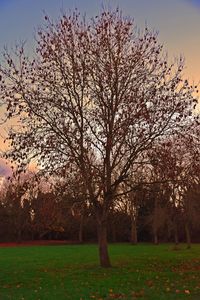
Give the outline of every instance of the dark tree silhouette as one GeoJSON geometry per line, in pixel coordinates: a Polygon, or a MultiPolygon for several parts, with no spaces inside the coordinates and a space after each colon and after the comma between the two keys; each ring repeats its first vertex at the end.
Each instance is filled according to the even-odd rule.
{"type": "MultiPolygon", "coordinates": [[[[178,244],[178,225],[183,218],[188,248],[190,248],[191,241],[190,232],[191,226],[198,217],[199,213],[195,199],[191,194],[192,190],[194,193],[199,183],[200,166],[198,140],[194,134],[196,132],[195,121],[193,126],[186,136],[175,136],[164,140],[155,146],[153,150],[148,153],[151,158],[155,179],[165,182],[164,185],[158,188],[159,195],[158,193],[157,201],[161,201],[162,197],[164,199],[164,193],[168,193],[168,210],[165,211],[171,221],[174,235],[175,244],[178,244]]],[[[161,217],[161,212],[156,216],[155,221],[159,223],[159,214],[161,217]]],[[[162,219],[164,219],[163,215],[162,219]]]]}

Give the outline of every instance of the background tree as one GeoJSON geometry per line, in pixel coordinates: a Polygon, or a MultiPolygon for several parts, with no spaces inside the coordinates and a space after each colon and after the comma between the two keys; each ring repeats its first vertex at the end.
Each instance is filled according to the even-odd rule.
{"type": "Polygon", "coordinates": [[[91,211],[88,199],[87,191],[85,190],[85,186],[81,176],[77,169],[71,168],[70,171],[64,167],[55,179],[55,184],[54,188],[58,198],[63,202],[74,218],[79,222],[78,236],[78,240],[81,244],[83,241],[83,237],[84,221],[87,216],[91,213],[91,211]]]}
{"type": "Polygon", "coordinates": [[[30,231],[31,223],[31,217],[30,212],[31,208],[29,195],[29,189],[32,183],[33,178],[33,174],[28,173],[25,175],[23,174],[19,177],[13,177],[8,180],[5,184],[4,189],[4,193],[1,199],[1,205],[4,210],[1,221],[2,227],[7,227],[7,239],[13,239],[20,242],[27,237],[30,231]]]}
{"type": "Polygon", "coordinates": [[[195,185],[197,184],[199,175],[199,148],[196,139],[193,138],[192,131],[190,131],[187,136],[175,136],[164,140],[155,146],[154,150],[150,152],[153,168],[154,177],[164,182],[161,189],[157,190],[168,198],[158,195],[158,202],[163,198],[165,202],[165,211],[168,216],[172,226],[173,227],[175,243],[178,244],[178,225],[182,219],[185,230],[188,247],[190,247],[191,238],[190,237],[190,228],[192,223],[192,219],[195,219],[195,203],[192,198],[187,193],[188,190],[195,190],[195,185]]]}
{"type": "Polygon", "coordinates": [[[57,202],[56,196],[53,192],[49,192],[45,193],[41,191],[39,191],[36,198],[32,201],[31,205],[32,211],[31,210],[32,216],[32,230],[36,233],[40,240],[43,236],[48,235],[51,240],[52,233],[56,233],[63,232],[64,230],[63,226],[65,217],[63,214],[64,214],[61,204],[58,200],[57,202]]]}

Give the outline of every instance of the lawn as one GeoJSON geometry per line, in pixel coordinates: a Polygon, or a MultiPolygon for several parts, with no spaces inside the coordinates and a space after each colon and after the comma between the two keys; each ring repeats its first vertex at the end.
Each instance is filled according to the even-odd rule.
{"type": "Polygon", "coordinates": [[[200,300],[200,245],[193,245],[192,250],[187,250],[185,245],[181,245],[179,250],[174,251],[172,245],[166,244],[157,246],[145,244],[134,246],[126,244],[114,244],[109,247],[113,267],[109,269],[103,269],[98,266],[98,251],[96,245],[79,245],[41,246],[0,248],[0,299],[3,300],[11,299],[16,300],[21,299],[34,300],[93,299],[137,299],[160,300],[192,299],[196,300],[200,300]]]}

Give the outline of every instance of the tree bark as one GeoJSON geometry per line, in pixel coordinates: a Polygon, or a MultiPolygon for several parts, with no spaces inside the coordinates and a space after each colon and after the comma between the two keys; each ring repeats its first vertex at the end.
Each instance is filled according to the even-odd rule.
{"type": "Polygon", "coordinates": [[[157,245],[159,244],[158,237],[158,235],[157,230],[154,230],[154,244],[157,245]]]}
{"type": "Polygon", "coordinates": [[[107,233],[107,222],[105,221],[100,220],[99,222],[98,220],[98,237],[99,253],[100,263],[101,267],[103,267],[107,268],[111,266],[110,261],[110,260],[108,252],[107,233]]]}
{"type": "Polygon", "coordinates": [[[155,197],[155,205],[154,209],[153,222],[153,228],[154,244],[157,245],[158,245],[158,236],[159,220],[159,216],[158,197],[155,197]]]}
{"type": "Polygon", "coordinates": [[[175,224],[174,227],[174,237],[175,245],[177,246],[179,244],[178,231],[177,224],[175,224]]]}
{"type": "Polygon", "coordinates": [[[22,233],[21,229],[18,229],[17,234],[17,243],[21,243],[22,241],[22,233]]]}
{"type": "Polygon", "coordinates": [[[186,236],[187,248],[190,249],[191,247],[191,237],[188,223],[185,223],[185,230],[186,236]]]}
{"type": "Polygon", "coordinates": [[[167,223],[167,242],[169,242],[171,237],[171,231],[169,226],[167,223]]]}
{"type": "Polygon", "coordinates": [[[132,244],[136,245],[138,241],[137,236],[137,231],[136,220],[133,218],[132,217],[131,224],[131,244],[132,244]]]}
{"type": "Polygon", "coordinates": [[[81,215],[79,229],[79,236],[78,234],[79,243],[82,243],[83,241],[83,223],[84,219],[83,215],[81,215]]]}

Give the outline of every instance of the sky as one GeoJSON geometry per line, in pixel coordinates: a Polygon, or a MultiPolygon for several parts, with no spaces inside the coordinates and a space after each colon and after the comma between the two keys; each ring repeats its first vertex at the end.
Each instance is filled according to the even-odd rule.
{"type": "Polygon", "coordinates": [[[151,28],[159,31],[159,37],[168,52],[170,57],[177,56],[181,54],[185,56],[187,67],[185,71],[186,76],[192,81],[200,82],[200,0],[110,0],[30,0],[0,0],[0,51],[4,45],[12,46],[17,42],[23,40],[27,40],[27,46],[31,49],[35,31],[43,22],[44,11],[48,13],[51,17],[56,18],[60,15],[61,8],[67,11],[76,7],[82,12],[90,16],[96,15],[101,9],[102,5],[113,8],[119,6],[125,14],[135,18],[136,24],[140,27],[144,27],[145,23],[151,28]]]}
{"type": "MultiPolygon", "coordinates": [[[[200,83],[200,0],[109,0],[27,0],[0,0],[0,53],[4,46],[13,47],[18,41],[26,41],[30,53],[33,46],[34,35],[38,27],[44,23],[44,12],[55,19],[59,17],[62,9],[66,11],[73,10],[76,6],[82,13],[86,13],[89,18],[99,13],[103,5],[110,8],[115,8],[118,6],[123,10],[124,14],[134,18],[138,27],[142,28],[147,24],[150,28],[159,32],[159,39],[168,53],[170,58],[173,58],[182,55],[185,57],[186,63],[185,75],[191,82],[200,83]]],[[[2,148],[2,140],[0,137],[0,152],[2,148]]]]}

